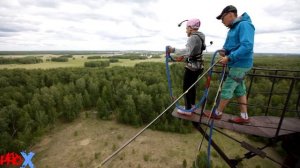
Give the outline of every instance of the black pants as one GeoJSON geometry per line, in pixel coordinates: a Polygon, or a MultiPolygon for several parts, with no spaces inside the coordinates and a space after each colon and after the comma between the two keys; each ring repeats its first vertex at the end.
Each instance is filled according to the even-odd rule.
{"type": "MultiPolygon", "coordinates": [[[[186,68],[185,69],[183,84],[183,90],[184,92],[197,80],[199,75],[203,72],[203,69],[202,69],[195,71],[191,71],[190,69],[186,68]]],[[[195,105],[196,93],[196,85],[195,85],[188,91],[184,98],[185,98],[185,109],[187,109],[187,110],[192,108],[192,105],[195,105]]]]}

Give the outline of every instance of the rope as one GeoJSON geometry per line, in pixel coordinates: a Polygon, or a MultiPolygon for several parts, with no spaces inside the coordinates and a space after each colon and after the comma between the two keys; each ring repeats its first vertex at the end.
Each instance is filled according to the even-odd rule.
{"type": "MultiPolygon", "coordinates": [[[[169,63],[170,62],[169,60],[175,61],[174,59],[167,50],[167,47],[166,50],[166,54],[165,58],[166,72],[168,84],[169,92],[171,98],[175,98],[173,97],[172,84],[170,72],[169,63]]],[[[187,109],[181,107],[177,101],[176,103],[176,108],[186,112],[193,112],[198,108],[199,108],[201,104],[203,104],[208,95],[208,88],[207,86],[202,97],[196,105],[192,108],[187,110],[187,109]]],[[[211,67],[213,67],[215,65],[214,62],[215,55],[217,54],[219,50],[217,50],[214,54],[214,55],[211,62],[211,67]]],[[[208,76],[211,76],[212,72],[212,70],[209,70],[208,72],[208,76]]],[[[207,79],[210,80],[210,79],[211,78],[207,79]]]]}
{"type": "MultiPolygon", "coordinates": [[[[214,103],[212,111],[215,113],[215,111],[219,103],[219,101],[218,99],[221,89],[225,74],[225,67],[223,64],[222,75],[220,81],[220,83],[214,103]]],[[[204,112],[205,108],[206,108],[207,96],[209,91],[211,78],[212,76],[212,68],[209,72],[206,83],[206,92],[205,99],[202,103],[201,101],[202,105],[201,114],[204,112]]],[[[210,162],[210,147],[212,135],[213,121],[211,125],[212,126],[211,129],[209,138],[208,153],[208,165],[210,162]]],[[[202,138],[201,142],[198,146],[198,150],[197,155],[201,149],[204,138],[204,136],[202,136],[202,138]]],[[[216,56],[219,51],[218,49],[213,55],[211,62],[211,66],[214,62],[214,60],[216,56]]],[[[195,162],[197,167],[199,167],[198,164],[197,160],[197,156],[196,154],[196,162],[195,162]]],[[[201,121],[202,115],[201,115],[199,120],[199,123],[201,123],[201,121]]],[[[209,124],[209,122],[211,118],[211,116],[209,116],[209,119],[207,124],[209,124]]],[[[208,127],[207,127],[205,131],[206,132],[208,127]]],[[[171,87],[170,90],[172,89],[171,87]]],[[[170,93],[172,94],[171,91],[170,93]]],[[[197,114],[196,112],[195,114],[197,114]]]]}
{"type": "MultiPolygon", "coordinates": [[[[212,139],[213,129],[231,139],[232,139],[240,144],[242,142],[224,133],[219,130],[214,128],[214,119],[211,118],[211,115],[216,115],[215,112],[219,104],[220,100],[220,96],[221,90],[225,75],[225,66],[223,65],[222,75],[221,77],[221,81],[218,88],[216,97],[215,98],[214,104],[209,117],[206,125],[208,125],[210,129],[209,135],[209,139],[207,153],[208,157],[207,158],[208,167],[210,167],[211,143],[212,139]]],[[[189,110],[183,109],[180,107],[176,101],[176,107],[184,111],[191,112],[195,110],[197,108],[202,104],[202,108],[201,113],[202,114],[205,109],[205,107],[210,86],[210,81],[212,73],[212,67],[213,68],[215,64],[213,64],[214,58],[216,54],[219,51],[216,51],[213,56],[212,61],[212,65],[210,68],[211,70],[208,71],[208,76],[205,89],[204,94],[197,105],[192,109],[189,110]]],[[[173,97],[172,89],[172,85],[168,61],[170,58],[173,62],[174,60],[171,56],[171,55],[166,52],[166,67],[168,83],[169,88],[170,96],[173,97]]],[[[289,166],[287,166],[266,155],[266,158],[282,166],[287,167],[289,166]]],[[[198,152],[199,150],[200,152],[203,141],[203,137],[198,148],[198,152]]],[[[262,126],[254,126],[257,127],[261,127],[265,128],[262,126]]],[[[208,128],[207,126],[205,132],[206,132],[208,128]]],[[[180,99],[178,97],[177,101],[178,101],[180,99]]],[[[197,160],[195,164],[198,164],[197,160]]],[[[201,120],[201,116],[200,119],[198,120],[201,120]]]]}
{"type": "MultiPolygon", "coordinates": [[[[211,119],[211,114],[216,115],[215,112],[220,102],[220,98],[221,90],[223,83],[225,75],[225,70],[226,66],[224,64],[223,66],[222,75],[220,81],[219,88],[218,86],[217,94],[215,98],[214,105],[211,113],[210,114],[208,122],[208,124],[211,119]]],[[[209,141],[208,146],[208,167],[210,167],[210,158],[211,144],[213,129],[214,125],[214,121],[213,119],[210,125],[209,141]]]]}
{"type": "MultiPolygon", "coordinates": [[[[215,102],[213,108],[206,125],[209,126],[210,129],[209,136],[208,150],[207,151],[208,155],[207,159],[208,167],[210,167],[210,149],[212,137],[212,134],[213,130],[215,130],[220,133],[233,140],[240,144],[242,143],[242,142],[236,139],[231,136],[230,136],[215,128],[214,128],[213,123],[214,125],[214,120],[211,121],[211,116],[212,114],[215,115],[215,111],[219,103],[219,99],[218,98],[220,94],[221,89],[223,82],[225,73],[224,72],[226,71],[223,71],[221,81],[218,89],[218,93],[215,98],[215,102]],[[210,125],[209,123],[210,121],[210,125]]],[[[288,168],[288,166],[282,163],[281,163],[273,158],[267,155],[265,157],[270,160],[274,162],[283,167],[287,167],[288,168]]],[[[247,126],[260,127],[264,128],[268,128],[270,127],[257,126],[249,125],[245,125],[247,126]]],[[[198,149],[199,152],[200,150],[202,145],[203,139],[203,137],[200,144],[200,146],[198,149]]],[[[258,148],[259,150],[263,150],[265,148],[258,148]]],[[[205,131],[206,132],[208,127],[207,126],[205,131]]],[[[240,160],[247,158],[245,157],[240,160]]],[[[201,117],[200,118],[201,120],[201,117]]]]}
{"type": "Polygon", "coordinates": [[[141,134],[149,127],[158,119],[168,110],[182,98],[186,93],[204,77],[204,75],[211,71],[212,69],[220,60],[217,60],[219,61],[214,62],[211,67],[208,68],[193,84],[183,93],[175,100],[162,112],[146,126],[137,133],[130,139],[114,152],[100,163],[100,165],[96,166],[97,168],[100,167],[104,165],[111,159],[127,146],[141,134]]]}
{"type": "MultiPolygon", "coordinates": [[[[166,57],[165,61],[166,67],[166,71],[168,83],[170,97],[173,98],[174,98],[173,96],[172,83],[171,79],[169,63],[169,59],[171,59],[173,62],[174,60],[170,54],[166,52],[166,57]]],[[[188,110],[181,107],[177,101],[176,104],[176,108],[186,112],[192,112],[196,110],[198,107],[199,109],[200,104],[202,104],[207,96],[208,95],[207,90],[206,88],[202,97],[197,104],[193,108],[189,109],[188,110]]]]}
{"type": "MultiPolygon", "coordinates": [[[[186,110],[181,108],[177,103],[177,108],[178,108],[184,111],[191,111],[197,108],[199,108],[199,105],[202,104],[201,114],[202,113],[203,113],[206,107],[206,104],[209,90],[210,86],[211,77],[212,77],[213,70],[212,69],[208,71],[208,75],[205,87],[206,88],[203,96],[196,107],[190,110],[186,110]]],[[[167,73],[168,83],[169,88],[170,96],[173,97],[171,80],[170,75],[170,69],[169,71],[168,61],[169,59],[174,60],[171,56],[171,55],[166,52],[166,69],[167,73]]],[[[212,65],[215,65],[214,62],[216,56],[219,51],[218,49],[213,55],[213,56],[211,60],[211,67],[215,67],[212,65]]],[[[203,141],[204,140],[202,136],[202,138],[201,142],[198,147],[198,152],[200,151],[203,141]]],[[[222,77],[221,82],[223,81],[225,72],[225,68],[223,67],[222,73],[222,77]]],[[[201,120],[202,116],[200,116],[199,123],[201,123],[201,120]]],[[[210,149],[207,150],[209,150],[208,153],[209,153],[208,156],[210,156],[210,149]]],[[[198,162],[196,161],[196,166],[197,166],[198,162]]],[[[196,154],[196,159],[197,160],[197,156],[196,154]]],[[[210,138],[211,140],[211,136],[212,136],[211,134],[210,138]]],[[[210,160],[209,157],[208,160],[210,160]]],[[[212,109],[211,111],[213,111],[212,109]]],[[[216,100],[215,101],[216,103],[216,100]]]]}

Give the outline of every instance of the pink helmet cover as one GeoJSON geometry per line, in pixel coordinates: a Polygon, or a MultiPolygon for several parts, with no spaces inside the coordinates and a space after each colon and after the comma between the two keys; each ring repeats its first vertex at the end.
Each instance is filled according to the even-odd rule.
{"type": "Polygon", "coordinates": [[[191,27],[193,29],[199,29],[199,28],[201,24],[200,20],[198,19],[191,19],[187,21],[186,27],[191,27]]]}

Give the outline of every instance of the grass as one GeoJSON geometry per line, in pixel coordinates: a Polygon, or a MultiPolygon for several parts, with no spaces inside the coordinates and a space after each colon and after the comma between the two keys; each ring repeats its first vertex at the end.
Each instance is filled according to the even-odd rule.
{"type": "Polygon", "coordinates": [[[74,136],[78,136],[78,131],[75,131],[74,134],[74,136]]]}
{"type": "Polygon", "coordinates": [[[150,58],[152,59],[138,60],[123,59],[119,59],[119,62],[115,63],[111,63],[110,66],[110,67],[119,66],[128,66],[133,67],[135,64],[143,62],[164,62],[164,59],[162,58],[150,58]]]}
{"type": "MultiPolygon", "coordinates": [[[[85,118],[85,114],[82,112],[82,116],[71,123],[59,124],[48,134],[42,137],[40,141],[28,150],[36,153],[33,162],[36,165],[34,166],[44,168],[46,164],[49,168],[64,167],[94,167],[100,164],[104,159],[110,155],[141,129],[125,125],[119,124],[113,121],[106,121],[100,120],[91,114],[89,118],[85,118]],[[76,131],[81,133],[74,137],[76,131]],[[123,138],[118,138],[118,135],[122,135],[123,138]]],[[[113,159],[107,163],[106,167],[114,168],[127,167],[138,167],[149,168],[182,167],[184,158],[186,161],[187,167],[191,167],[197,153],[196,148],[201,138],[200,133],[196,132],[188,134],[180,134],[156,131],[151,130],[147,130],[125,148],[113,159]]],[[[226,153],[231,158],[242,157],[242,154],[246,152],[240,145],[215,132],[213,135],[214,139],[226,153]]],[[[243,161],[243,167],[255,168],[258,165],[262,167],[276,167],[277,165],[267,159],[263,159],[255,157],[250,160],[243,161]]],[[[225,130],[225,132],[241,140],[246,141],[256,146],[262,146],[262,144],[248,140],[246,136],[225,130]]],[[[213,151],[213,157],[212,158],[214,166],[223,167],[227,164],[219,157],[217,153],[213,151]]],[[[268,155],[276,159],[281,159],[279,155],[272,148],[268,150],[268,155]]],[[[205,141],[201,151],[207,152],[207,142],[205,141]]]]}
{"type": "Polygon", "coordinates": [[[150,159],[151,155],[149,154],[144,154],[143,157],[145,162],[148,162],[150,159]]]}

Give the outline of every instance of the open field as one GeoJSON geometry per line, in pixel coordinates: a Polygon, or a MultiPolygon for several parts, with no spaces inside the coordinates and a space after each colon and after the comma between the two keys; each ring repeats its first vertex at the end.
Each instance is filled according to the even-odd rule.
{"type": "MultiPolygon", "coordinates": [[[[49,133],[41,138],[40,142],[29,149],[37,153],[33,160],[36,167],[43,168],[47,168],[66,167],[70,168],[85,167],[94,167],[100,164],[100,162],[111,154],[124,143],[141,129],[119,124],[113,121],[107,121],[99,120],[94,117],[94,113],[90,112],[87,119],[84,114],[74,122],[66,124],[59,124],[49,133]]],[[[189,168],[196,155],[196,148],[201,138],[201,133],[195,132],[188,134],[180,134],[147,130],[121,152],[111,161],[103,167],[116,168],[138,167],[149,168],[181,168],[184,159],[186,159],[189,168]]],[[[245,151],[236,143],[216,133],[215,132],[213,137],[224,151],[231,157],[236,158],[239,154],[240,158],[245,151]]],[[[266,159],[262,159],[258,157],[255,157],[250,160],[245,160],[240,167],[253,168],[258,166],[263,167],[279,167],[276,164],[266,159]]],[[[217,153],[213,151],[211,156],[214,166],[225,167],[225,162],[221,160],[217,153]]],[[[262,146],[262,144],[247,140],[246,136],[232,132],[224,131],[228,134],[257,146],[262,146]]],[[[271,157],[281,160],[280,156],[272,149],[266,150],[271,157]]],[[[204,140],[203,152],[207,150],[207,144],[204,140]]]]}
{"type": "MultiPolygon", "coordinates": [[[[73,55],[74,59],[70,57],[68,62],[48,62],[45,60],[54,57],[58,57],[61,55],[47,54],[42,55],[37,53],[35,55],[25,54],[23,55],[19,53],[18,55],[1,55],[1,57],[8,58],[14,58],[34,56],[35,57],[40,57],[43,59],[43,63],[33,64],[4,64],[0,65],[0,69],[13,69],[17,68],[32,69],[49,69],[53,68],[74,67],[84,67],[84,62],[91,61],[102,60],[104,61],[109,59],[87,59],[87,57],[94,56],[100,56],[99,54],[87,54],[73,55]]],[[[300,70],[300,55],[285,56],[278,54],[271,56],[267,54],[256,54],[254,57],[254,66],[269,68],[281,68],[293,70],[300,70]],[[285,65],[290,65],[286,68],[285,65]]],[[[161,58],[153,58],[142,60],[118,59],[120,61],[115,63],[110,63],[110,67],[119,66],[133,66],[138,63],[145,62],[164,62],[164,55],[161,55],[161,58]]],[[[206,64],[210,63],[210,58],[211,60],[212,53],[204,53],[204,57],[206,64]]],[[[110,55],[105,55],[101,54],[101,56],[109,56],[110,55]]]]}
{"type": "MultiPolygon", "coordinates": [[[[33,64],[10,64],[0,65],[0,69],[13,69],[17,68],[32,69],[49,69],[54,68],[73,67],[84,67],[84,63],[90,61],[100,60],[104,61],[109,59],[87,59],[88,56],[98,56],[96,55],[78,55],[72,56],[76,59],[69,58],[69,62],[47,62],[46,59],[48,59],[52,57],[57,57],[57,55],[43,55],[42,58],[44,62],[43,63],[33,64]]],[[[143,62],[162,62],[164,61],[163,57],[161,58],[153,58],[142,60],[119,59],[118,58],[119,62],[113,63],[110,64],[110,67],[117,66],[133,66],[138,63],[143,62]]],[[[8,55],[4,57],[24,57],[33,56],[31,55],[8,55]]]]}

